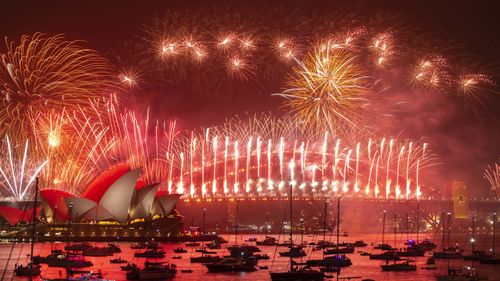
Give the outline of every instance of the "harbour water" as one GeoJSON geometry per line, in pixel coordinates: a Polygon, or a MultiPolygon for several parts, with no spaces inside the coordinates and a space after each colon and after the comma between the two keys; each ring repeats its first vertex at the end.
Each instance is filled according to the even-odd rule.
{"type": "MultiPolygon", "coordinates": [[[[178,272],[175,280],[198,281],[202,278],[206,280],[228,281],[233,280],[270,280],[269,271],[279,271],[286,270],[289,264],[289,258],[279,256],[278,251],[285,251],[286,247],[264,246],[259,246],[263,254],[269,254],[270,260],[259,260],[259,266],[268,266],[269,269],[246,273],[208,273],[206,267],[201,264],[191,264],[189,260],[190,256],[200,256],[201,254],[194,251],[200,247],[187,247],[182,243],[161,244],[167,255],[164,259],[148,259],[152,261],[165,261],[177,265],[178,272]],[[183,246],[189,252],[181,254],[174,253],[173,249],[183,246]],[[181,273],[181,269],[191,269],[193,273],[181,273]],[[182,256],[182,259],[172,259],[172,256],[182,256]]],[[[370,260],[368,256],[362,256],[356,252],[348,255],[352,259],[353,265],[342,269],[340,278],[355,277],[369,278],[375,280],[435,280],[435,276],[439,274],[446,274],[448,266],[458,268],[471,265],[472,261],[456,260],[436,260],[437,270],[427,270],[423,269],[428,253],[423,257],[411,258],[416,260],[417,271],[411,272],[382,272],[380,266],[385,261],[375,260],[370,260]]],[[[17,277],[12,273],[16,263],[26,264],[29,257],[30,243],[13,245],[6,244],[0,245],[0,270],[3,280],[14,280],[18,281],[27,280],[27,277],[17,277]]],[[[125,280],[125,271],[120,270],[120,264],[112,264],[108,261],[115,257],[85,257],[93,262],[94,266],[86,269],[96,272],[100,269],[104,278],[112,280],[125,280]]],[[[369,245],[363,248],[356,248],[356,250],[375,253],[379,250],[373,250],[371,243],[380,243],[381,235],[370,234],[341,237],[340,241],[352,242],[362,239],[369,245]]],[[[121,247],[122,253],[114,255],[142,266],[146,258],[134,258],[134,253],[139,250],[132,250],[129,243],[116,243],[121,247]]],[[[477,261],[473,263],[482,275],[488,275],[490,280],[500,280],[500,265],[480,265],[477,261]]],[[[36,243],[34,254],[43,256],[48,255],[52,249],[63,249],[66,243],[36,243]]],[[[49,267],[43,263],[42,268],[42,277],[47,278],[65,277],[65,270],[61,268],[49,267]]],[[[492,236],[477,236],[476,250],[490,250],[492,236]]],[[[398,234],[395,240],[393,235],[387,234],[384,242],[394,245],[396,239],[397,248],[402,248],[406,239],[406,234],[398,234]]],[[[465,246],[466,255],[470,253],[470,244],[466,244],[469,235],[457,234],[452,236],[452,244],[458,243],[465,246]]],[[[229,254],[225,247],[235,244],[235,235],[221,235],[230,242],[222,245],[222,249],[216,251],[220,256],[229,254]]],[[[440,249],[441,236],[433,234],[421,234],[420,238],[428,237],[438,245],[437,251],[440,249]]],[[[238,243],[245,243],[244,240],[254,236],[259,240],[264,240],[264,235],[245,235],[238,235],[238,243]]],[[[321,258],[322,251],[312,251],[312,246],[307,249],[308,256],[303,258],[321,258]]],[[[307,242],[322,239],[322,235],[303,235],[303,241],[307,242]]],[[[270,235],[283,241],[289,237],[282,235],[270,235]]],[[[335,241],[336,237],[327,233],[327,240],[335,241]]],[[[294,240],[300,243],[302,237],[298,234],[294,240]]],[[[94,244],[104,246],[106,243],[96,243],[94,244]]],[[[41,280],[41,277],[37,277],[33,280],[41,280]]],[[[295,261],[301,261],[298,257],[295,261]]]]}

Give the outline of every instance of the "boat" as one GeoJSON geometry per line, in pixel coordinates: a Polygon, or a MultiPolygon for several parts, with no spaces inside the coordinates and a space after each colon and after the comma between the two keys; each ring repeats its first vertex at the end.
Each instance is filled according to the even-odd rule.
{"type": "Polygon", "coordinates": [[[373,247],[374,249],[378,249],[386,251],[395,250],[392,246],[386,243],[380,243],[378,244],[373,247]]]}
{"type": "Polygon", "coordinates": [[[30,262],[25,266],[16,264],[14,271],[16,275],[21,276],[29,276],[29,279],[32,280],[32,276],[40,275],[41,271],[40,268],[42,267],[39,265],[34,263],[33,257],[34,253],[35,234],[36,226],[37,209],[38,187],[39,180],[36,176],[35,183],[35,188],[33,205],[33,214],[31,239],[30,256],[30,262]]]}
{"type": "Polygon", "coordinates": [[[184,244],[186,245],[184,246],[189,247],[197,247],[201,245],[199,242],[189,242],[184,244]]]}
{"type": "Polygon", "coordinates": [[[347,231],[344,231],[342,235],[344,237],[348,237],[349,236],[347,231]]]}
{"type": "Polygon", "coordinates": [[[325,248],[324,253],[325,255],[336,254],[345,254],[354,253],[354,247],[335,247],[337,248],[326,249],[325,248]]]}
{"type": "Polygon", "coordinates": [[[405,260],[405,261],[397,263],[395,260],[393,264],[389,264],[388,261],[387,261],[385,265],[381,265],[382,271],[416,271],[416,269],[417,269],[414,261],[412,260],[405,260]]]}
{"type": "Polygon", "coordinates": [[[251,253],[260,252],[262,251],[257,247],[256,246],[241,244],[243,245],[236,245],[228,247],[226,248],[230,251],[236,250],[246,252],[253,252],[251,253]]]}
{"type": "Polygon", "coordinates": [[[302,257],[307,255],[306,253],[301,246],[291,246],[288,251],[284,252],[279,252],[279,255],[285,257],[302,257]]]}
{"type": "Polygon", "coordinates": [[[321,281],[325,279],[325,275],[324,272],[319,271],[308,268],[301,268],[299,269],[295,269],[291,271],[283,272],[272,272],[270,273],[272,281],[321,281]]]}
{"type": "Polygon", "coordinates": [[[277,239],[273,237],[266,236],[264,240],[262,241],[256,241],[256,245],[259,246],[275,246],[279,243],[277,243],[277,239]]]}
{"type": "Polygon", "coordinates": [[[462,269],[448,268],[448,270],[447,275],[440,275],[436,276],[436,280],[439,281],[471,281],[488,280],[488,277],[483,275],[479,275],[479,274],[476,269],[472,267],[467,266],[462,269]]]}
{"type": "Polygon", "coordinates": [[[470,255],[464,255],[462,256],[464,260],[472,261],[471,260],[479,261],[482,259],[487,259],[492,257],[492,256],[488,254],[484,251],[476,250],[470,255]]]}
{"type": "Polygon", "coordinates": [[[246,239],[245,242],[257,242],[257,238],[255,237],[250,237],[246,239]]]}
{"type": "MultiPolygon", "coordinates": [[[[446,232],[445,223],[445,213],[443,212],[441,216],[441,220],[443,224],[442,227],[442,251],[436,252],[438,251],[434,251],[432,254],[433,257],[437,259],[462,259],[462,253],[463,251],[457,246],[459,245],[454,246],[450,246],[446,247],[445,242],[445,236],[446,232]]],[[[448,234],[448,244],[450,244],[451,228],[451,222],[449,217],[448,234]]]]}
{"type": "Polygon", "coordinates": [[[29,263],[29,264],[25,266],[21,265],[16,265],[14,271],[15,275],[18,276],[37,276],[41,274],[41,266],[37,264],[33,264],[29,263]]]}
{"type": "Polygon", "coordinates": [[[85,273],[77,277],[58,278],[52,279],[48,279],[42,278],[43,281],[111,281],[113,280],[104,279],[101,272],[100,271],[97,273],[93,273],[91,272],[85,273]]]}
{"type": "Polygon", "coordinates": [[[194,251],[197,252],[207,254],[216,254],[216,252],[214,251],[208,251],[205,247],[201,247],[203,248],[197,249],[194,251]]]}
{"type": "Polygon", "coordinates": [[[177,248],[173,250],[173,252],[178,253],[187,253],[187,250],[183,248],[177,248]]]}
{"type": "Polygon", "coordinates": [[[221,249],[221,243],[220,243],[216,240],[215,240],[211,242],[206,244],[206,247],[210,249],[221,249]]]}
{"type": "Polygon", "coordinates": [[[500,258],[496,257],[496,223],[497,217],[496,213],[493,213],[493,220],[492,218],[493,223],[492,228],[493,226],[492,244],[491,255],[487,256],[489,257],[484,257],[480,259],[480,263],[486,265],[496,265],[500,264],[500,258]]]}
{"type": "Polygon", "coordinates": [[[183,273],[191,273],[194,271],[190,269],[184,269],[180,271],[183,273]]]}
{"type": "Polygon", "coordinates": [[[190,257],[190,262],[193,263],[212,263],[221,261],[223,259],[220,257],[215,255],[211,255],[203,254],[201,256],[197,257],[190,257]]]}
{"type": "Polygon", "coordinates": [[[318,266],[325,267],[323,266],[343,267],[352,266],[352,261],[345,255],[333,255],[331,256],[327,256],[321,259],[314,259],[308,260],[306,261],[306,265],[311,266],[318,266]]]}
{"type": "Polygon", "coordinates": [[[92,256],[96,257],[105,256],[112,256],[116,253],[115,250],[109,247],[92,247],[88,249],[83,251],[82,254],[85,256],[92,256]]]}
{"type": "Polygon", "coordinates": [[[399,260],[400,258],[396,251],[387,251],[381,254],[370,254],[369,256],[371,260],[399,260]]]}
{"type": "Polygon", "coordinates": [[[76,243],[72,245],[67,245],[63,248],[67,251],[84,251],[89,249],[93,247],[92,246],[90,243],[84,242],[82,243],[76,243]]]}
{"type": "Polygon", "coordinates": [[[111,243],[108,243],[107,247],[109,250],[110,251],[114,253],[121,253],[121,248],[115,244],[111,243]]]}
{"type": "Polygon", "coordinates": [[[321,240],[317,242],[316,245],[315,249],[323,249],[331,247],[335,247],[335,243],[328,241],[321,240]]]}
{"type": "Polygon", "coordinates": [[[265,270],[269,269],[269,266],[259,266],[257,267],[261,270],[265,270]]]}
{"type": "Polygon", "coordinates": [[[71,275],[80,274],[87,274],[93,272],[89,270],[82,270],[69,268],[68,270],[67,268],[67,274],[71,276],[71,275]]]}
{"type": "Polygon", "coordinates": [[[135,268],[131,270],[126,273],[126,280],[160,280],[171,279],[175,278],[177,272],[175,264],[173,265],[162,263],[150,263],[146,262],[144,269],[135,268]]]}
{"type": "Polygon", "coordinates": [[[134,257],[141,258],[164,258],[165,256],[165,252],[162,250],[158,250],[154,249],[156,250],[147,250],[144,252],[138,252],[134,254],[134,257]]]}
{"type": "MultiPolygon", "coordinates": [[[[270,272],[270,276],[272,281],[321,281],[325,279],[324,273],[318,270],[312,269],[309,265],[301,266],[294,262],[292,255],[289,255],[290,259],[289,265],[289,269],[287,271],[275,272],[270,272]]],[[[290,218],[290,235],[289,239],[290,245],[290,250],[294,249],[293,248],[293,210],[292,206],[293,190],[292,186],[290,183],[288,192],[289,198],[288,197],[289,204],[290,218]]],[[[299,249],[303,252],[302,248],[299,249]]],[[[340,201],[340,197],[338,200],[340,201]]],[[[325,205],[327,204],[325,201],[325,205]]]]}
{"type": "Polygon", "coordinates": [[[136,264],[134,263],[130,264],[129,262],[126,266],[121,266],[122,271],[123,270],[128,271],[138,268],[136,264]]]}
{"type": "Polygon", "coordinates": [[[181,256],[172,256],[172,259],[180,259],[183,257],[181,256]]]}
{"type": "Polygon", "coordinates": [[[363,251],[359,251],[357,252],[361,255],[359,256],[369,256],[370,254],[370,253],[363,251]]]}
{"type": "Polygon", "coordinates": [[[444,251],[442,252],[433,252],[432,255],[434,258],[439,259],[462,259],[462,254],[461,252],[453,251],[444,251]]]}
{"type": "Polygon", "coordinates": [[[358,240],[353,243],[352,244],[353,247],[365,247],[367,246],[367,242],[366,244],[363,240],[358,240]]]}
{"type": "Polygon", "coordinates": [[[418,243],[415,241],[411,239],[409,239],[405,244],[409,247],[413,248],[418,249],[425,252],[434,250],[436,248],[436,244],[435,244],[428,239],[424,239],[422,242],[418,243]]]}
{"type": "Polygon", "coordinates": [[[422,269],[431,270],[437,269],[437,265],[436,267],[434,256],[433,258],[432,256],[430,257],[426,260],[426,264],[425,265],[422,269]]]}
{"type": "Polygon", "coordinates": [[[402,251],[397,251],[397,254],[401,257],[421,257],[425,255],[425,251],[415,248],[411,247],[413,248],[407,248],[406,250],[402,251]]]}
{"type": "Polygon", "coordinates": [[[38,255],[33,257],[33,262],[34,264],[47,263],[49,259],[57,258],[59,256],[63,256],[65,255],[63,251],[58,249],[54,249],[56,250],[52,250],[50,254],[45,257],[40,256],[38,255]]]}
{"type": "Polygon", "coordinates": [[[47,263],[49,267],[54,267],[75,268],[80,268],[93,266],[93,262],[86,260],[83,256],[79,255],[67,254],[65,255],[61,255],[55,258],[51,258],[47,260],[47,263]]]}
{"type": "Polygon", "coordinates": [[[270,259],[269,255],[265,254],[255,254],[254,257],[258,260],[268,260],[270,259]]]}
{"type": "Polygon", "coordinates": [[[257,269],[255,263],[246,261],[246,260],[239,258],[226,258],[220,261],[211,263],[205,263],[204,265],[208,270],[210,272],[239,272],[256,271],[257,269]]]}
{"type": "Polygon", "coordinates": [[[131,249],[146,249],[147,247],[146,243],[142,242],[138,242],[136,243],[132,243],[130,246],[131,249]]]}
{"type": "Polygon", "coordinates": [[[119,257],[120,258],[112,259],[111,258],[110,263],[117,264],[129,263],[128,262],[128,261],[119,257]]]}

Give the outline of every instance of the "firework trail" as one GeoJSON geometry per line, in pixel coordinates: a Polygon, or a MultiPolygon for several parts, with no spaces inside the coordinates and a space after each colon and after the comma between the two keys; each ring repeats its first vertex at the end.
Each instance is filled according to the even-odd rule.
{"type": "Polygon", "coordinates": [[[492,166],[488,166],[488,168],[484,170],[484,174],[483,176],[485,180],[487,180],[490,186],[491,191],[495,194],[496,198],[500,198],[500,164],[496,163],[492,166]]]}
{"type": "Polygon", "coordinates": [[[41,162],[36,165],[30,158],[28,146],[29,142],[27,140],[24,145],[20,144],[12,144],[8,136],[5,138],[6,146],[6,151],[2,151],[2,155],[7,157],[0,159],[0,173],[1,177],[0,184],[7,192],[12,197],[17,200],[27,199],[31,185],[40,172],[47,163],[47,160],[41,162]]]}

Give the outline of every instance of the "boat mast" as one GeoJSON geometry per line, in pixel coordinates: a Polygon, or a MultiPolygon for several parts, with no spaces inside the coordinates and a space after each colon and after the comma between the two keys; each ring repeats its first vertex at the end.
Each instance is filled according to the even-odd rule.
{"type": "Polygon", "coordinates": [[[406,239],[408,243],[409,240],[409,216],[410,215],[406,214],[406,239]]]}
{"type": "Polygon", "coordinates": [[[29,280],[32,280],[33,274],[33,257],[34,251],[35,235],[36,221],[36,217],[37,211],[36,213],[38,194],[38,183],[39,179],[40,178],[36,177],[35,182],[35,188],[34,201],[33,206],[34,204],[33,213],[33,224],[31,236],[31,245],[30,254],[29,275],[29,280]]]}
{"type": "MultiPolygon", "coordinates": [[[[323,248],[327,247],[326,246],[326,226],[327,216],[327,204],[328,204],[326,200],[325,199],[324,206],[324,212],[323,229],[323,248]]],[[[323,259],[324,257],[324,249],[323,251],[323,259]]]]}
{"type": "Polygon", "coordinates": [[[340,195],[337,200],[337,231],[336,244],[336,248],[337,258],[339,255],[339,247],[340,223],[340,195]]]}
{"type": "Polygon", "coordinates": [[[397,215],[395,212],[394,217],[394,247],[396,247],[397,241],[397,215]]]}
{"type": "Polygon", "coordinates": [[[383,210],[383,220],[382,235],[382,244],[384,244],[385,228],[386,212],[386,210],[383,210]]]}
{"type": "Polygon", "coordinates": [[[205,235],[205,228],[206,212],[206,208],[203,209],[203,214],[202,229],[202,235],[205,235]]]}
{"type": "Polygon", "coordinates": [[[290,217],[290,238],[289,236],[290,242],[290,272],[294,271],[293,270],[293,259],[292,255],[293,245],[293,221],[292,202],[292,194],[293,190],[292,188],[292,184],[290,184],[289,187],[289,199],[290,217]]]}
{"type": "Polygon", "coordinates": [[[476,240],[475,233],[475,222],[476,218],[475,215],[473,215],[472,220],[472,236],[471,240],[472,248],[472,252],[471,267],[474,268],[474,262],[475,256],[474,258],[475,250],[475,244],[476,240]]]}
{"type": "Polygon", "coordinates": [[[239,216],[239,201],[238,199],[236,205],[236,209],[235,226],[235,245],[239,244],[238,243],[237,234],[238,236],[238,232],[239,216]]]}
{"type": "Polygon", "coordinates": [[[493,258],[496,258],[495,249],[496,230],[496,224],[497,216],[495,211],[493,214],[493,239],[492,252],[493,258]]]}
{"type": "Polygon", "coordinates": [[[419,241],[419,201],[417,201],[417,205],[416,220],[416,242],[418,245],[419,241]]]}
{"type": "Polygon", "coordinates": [[[445,220],[444,216],[445,214],[443,211],[441,215],[442,227],[442,251],[445,252],[445,223],[444,218],[445,220]]]}

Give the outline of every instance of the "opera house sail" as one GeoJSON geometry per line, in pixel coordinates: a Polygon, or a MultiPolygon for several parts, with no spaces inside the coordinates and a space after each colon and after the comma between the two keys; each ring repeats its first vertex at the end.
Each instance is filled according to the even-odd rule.
{"type": "MultiPolygon", "coordinates": [[[[58,190],[47,189],[40,191],[41,203],[38,212],[38,219],[45,223],[38,224],[36,231],[38,241],[62,241],[66,240],[99,241],[115,240],[130,241],[153,238],[160,240],[175,236],[179,232],[183,217],[174,209],[181,194],[166,194],[160,191],[158,183],[147,185],[140,180],[141,169],[131,169],[126,165],[115,165],[91,181],[81,196],[58,190]]],[[[1,237],[5,239],[22,240],[28,240],[30,233],[26,227],[26,222],[32,220],[33,209],[28,211],[18,206],[0,206],[0,217],[5,224],[16,230],[8,237],[1,237]]]]}

